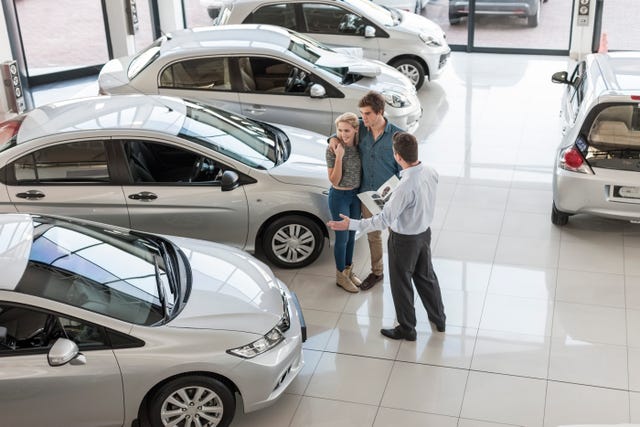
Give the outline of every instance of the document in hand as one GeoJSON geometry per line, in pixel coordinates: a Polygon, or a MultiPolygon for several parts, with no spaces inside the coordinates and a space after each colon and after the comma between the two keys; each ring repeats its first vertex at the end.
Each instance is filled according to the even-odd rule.
{"type": "Polygon", "coordinates": [[[370,191],[359,193],[358,197],[367,208],[374,215],[382,211],[384,204],[388,201],[399,182],[397,176],[393,175],[375,191],[370,191]]]}

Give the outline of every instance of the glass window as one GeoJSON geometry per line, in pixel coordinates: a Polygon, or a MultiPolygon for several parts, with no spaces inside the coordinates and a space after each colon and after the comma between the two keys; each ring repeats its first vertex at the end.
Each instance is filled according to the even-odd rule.
{"type": "Polygon", "coordinates": [[[14,162],[13,166],[17,182],[47,182],[51,183],[64,182],[109,182],[109,174],[104,141],[84,141],[57,145],[43,149],[27,155],[14,162]]]}
{"type": "Polygon", "coordinates": [[[160,86],[164,88],[196,89],[199,90],[219,90],[230,91],[231,87],[228,64],[228,58],[198,58],[175,63],[166,68],[161,74],[160,81],[160,86]]]}
{"type": "Polygon", "coordinates": [[[275,25],[291,29],[296,29],[295,8],[295,4],[275,4],[273,5],[268,5],[260,8],[256,11],[248,16],[244,22],[245,23],[258,23],[275,25]]]}
{"type": "Polygon", "coordinates": [[[352,13],[349,11],[340,7],[326,4],[320,4],[308,3],[302,5],[303,14],[307,25],[307,32],[312,33],[335,34],[364,35],[364,29],[367,23],[362,17],[352,13]]]}
{"type": "Polygon", "coordinates": [[[15,1],[15,5],[20,28],[29,76],[33,76],[103,64],[109,60],[107,44],[107,38],[101,0],[85,0],[69,2],[47,1],[15,1]]]}
{"type": "Polygon", "coordinates": [[[274,58],[260,57],[243,57],[238,59],[239,66],[243,90],[249,92],[258,92],[279,93],[283,94],[286,92],[304,92],[305,88],[299,88],[294,91],[294,81],[289,79],[291,73],[294,67],[292,65],[274,58]],[[291,87],[287,84],[291,82],[291,87]]]}
{"type": "Polygon", "coordinates": [[[207,26],[211,26],[214,20],[218,15],[222,1],[214,0],[183,0],[182,3],[184,6],[184,13],[187,27],[189,28],[207,26]]]}
{"type": "Polygon", "coordinates": [[[8,305],[0,305],[0,354],[14,354],[18,352],[48,350],[58,338],[66,338],[76,343],[81,350],[100,348],[107,345],[104,329],[100,327],[76,319],[72,319],[41,311],[28,307],[8,305]]]}

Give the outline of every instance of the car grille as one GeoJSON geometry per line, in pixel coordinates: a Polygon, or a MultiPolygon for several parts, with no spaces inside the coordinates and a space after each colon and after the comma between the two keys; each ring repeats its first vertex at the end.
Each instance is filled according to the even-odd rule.
{"type": "Polygon", "coordinates": [[[439,68],[440,68],[444,67],[450,55],[450,53],[446,53],[446,54],[441,55],[439,61],[439,68]]]}

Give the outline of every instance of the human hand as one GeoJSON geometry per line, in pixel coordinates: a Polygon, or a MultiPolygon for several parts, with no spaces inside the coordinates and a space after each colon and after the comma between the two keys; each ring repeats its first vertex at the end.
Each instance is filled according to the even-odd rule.
{"type": "Polygon", "coordinates": [[[342,159],[345,153],[345,150],[343,145],[338,143],[336,147],[334,149],[334,153],[336,157],[342,159]]]}
{"type": "Polygon", "coordinates": [[[339,146],[341,145],[336,137],[332,137],[331,139],[330,137],[329,144],[330,150],[335,153],[335,149],[339,146]]]}
{"type": "Polygon", "coordinates": [[[339,214],[342,219],[341,221],[331,221],[327,222],[327,226],[333,230],[336,231],[343,231],[348,230],[350,222],[350,218],[348,216],[341,214],[339,214]]]}

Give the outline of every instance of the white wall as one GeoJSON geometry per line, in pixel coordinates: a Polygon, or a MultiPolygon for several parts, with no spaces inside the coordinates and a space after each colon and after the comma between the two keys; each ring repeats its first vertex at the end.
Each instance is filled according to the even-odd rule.
{"type": "Polygon", "coordinates": [[[572,31],[572,37],[570,49],[570,57],[575,60],[580,60],[587,54],[591,53],[593,39],[594,23],[596,0],[590,0],[590,8],[588,18],[588,24],[585,26],[579,25],[578,19],[579,17],[578,12],[580,5],[580,0],[574,0],[573,24],[572,31]]]}
{"type": "MultiPolygon", "coordinates": [[[[4,20],[5,14],[2,3],[0,2],[0,23],[0,62],[8,61],[13,59],[10,47],[8,33],[5,18],[4,20]]],[[[6,118],[8,110],[8,106],[6,94],[4,86],[4,82],[0,82],[0,119],[6,118]]]]}

